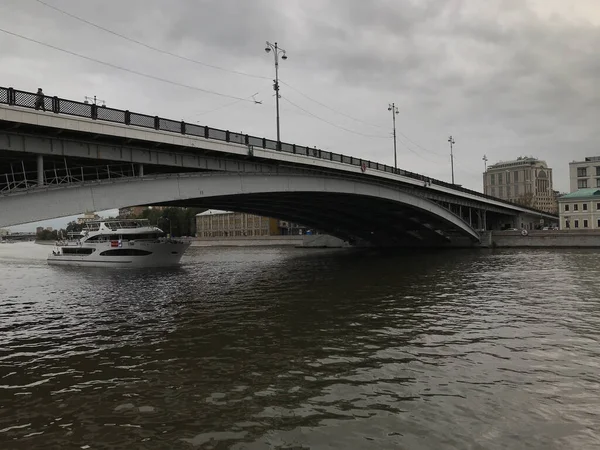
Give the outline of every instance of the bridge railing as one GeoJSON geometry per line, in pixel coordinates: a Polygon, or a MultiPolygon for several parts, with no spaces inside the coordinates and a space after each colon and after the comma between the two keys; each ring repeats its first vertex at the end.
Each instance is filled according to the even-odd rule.
{"type": "MultiPolygon", "coordinates": [[[[0,87],[0,103],[16,106],[52,112],[56,114],[62,114],[127,125],[170,132],[245,145],[338,162],[368,169],[400,175],[423,182],[424,186],[429,185],[437,185],[473,195],[485,199],[491,200],[513,206],[514,204],[479,192],[419,174],[372,161],[304,146],[296,145],[224,130],[129,111],[110,108],[100,105],[64,99],[54,96],[39,96],[35,93],[17,90],[12,88],[0,87]]],[[[542,211],[526,208],[538,213],[547,214],[542,211]]]]}
{"type": "MultiPolygon", "coordinates": [[[[118,165],[103,165],[70,167],[64,166],[57,166],[43,171],[43,185],[48,186],[66,184],[100,181],[110,179],[139,176],[138,172],[134,164],[122,164],[118,165]]],[[[25,190],[35,188],[39,186],[39,173],[36,171],[26,171],[22,170],[23,165],[15,164],[10,173],[0,174],[0,194],[7,194],[16,190],[25,190]]]]}

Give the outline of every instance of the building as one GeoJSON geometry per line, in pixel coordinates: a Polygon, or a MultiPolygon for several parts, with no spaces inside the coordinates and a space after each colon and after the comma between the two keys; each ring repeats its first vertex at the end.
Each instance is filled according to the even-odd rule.
{"type": "Polygon", "coordinates": [[[593,157],[586,157],[584,161],[579,162],[575,161],[569,163],[570,185],[570,192],[574,192],[579,189],[596,188],[600,187],[600,156],[595,156],[593,157]]]}
{"type": "Polygon", "coordinates": [[[555,215],[558,211],[557,199],[553,186],[552,169],[547,166],[546,162],[532,157],[520,157],[515,160],[503,162],[488,166],[483,176],[484,193],[493,197],[537,209],[555,215]]]}
{"type": "Polygon", "coordinates": [[[221,238],[240,237],[289,235],[290,234],[299,235],[306,234],[308,230],[304,227],[297,224],[276,219],[246,213],[222,211],[218,210],[208,210],[196,216],[196,236],[200,238],[210,238],[217,237],[221,238]]]}
{"type": "Polygon", "coordinates": [[[77,224],[81,225],[91,221],[96,221],[100,219],[100,216],[96,214],[93,212],[87,212],[82,216],[77,218],[77,224]]]}
{"type": "Polygon", "coordinates": [[[241,213],[213,210],[208,210],[196,216],[196,223],[197,237],[223,237],[221,238],[244,236],[266,236],[278,234],[278,221],[275,219],[245,213],[241,213]]]}
{"type": "Polygon", "coordinates": [[[559,206],[560,230],[591,229],[600,229],[600,188],[588,188],[586,189],[581,189],[563,196],[558,199],[559,206]]]}

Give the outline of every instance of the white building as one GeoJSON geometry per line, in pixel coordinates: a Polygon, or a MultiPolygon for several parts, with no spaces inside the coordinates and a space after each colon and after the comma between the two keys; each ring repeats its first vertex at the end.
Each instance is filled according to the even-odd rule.
{"type": "Polygon", "coordinates": [[[557,213],[557,204],[553,186],[552,169],[547,166],[546,162],[532,157],[520,157],[515,160],[499,162],[489,166],[483,176],[484,193],[493,197],[530,207],[553,214],[557,213]]]}
{"type": "Polygon", "coordinates": [[[600,229],[600,188],[589,188],[587,189],[581,189],[563,196],[558,199],[559,206],[560,230],[600,229]]]}
{"type": "Polygon", "coordinates": [[[600,187],[600,156],[595,156],[593,157],[586,157],[584,161],[579,162],[575,161],[569,163],[570,181],[570,192],[574,192],[579,189],[596,188],[600,187]]]}

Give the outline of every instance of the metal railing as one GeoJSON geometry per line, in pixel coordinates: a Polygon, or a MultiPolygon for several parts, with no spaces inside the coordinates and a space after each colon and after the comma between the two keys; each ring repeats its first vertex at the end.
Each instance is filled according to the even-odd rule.
{"type": "Polygon", "coordinates": [[[39,183],[39,175],[37,171],[24,171],[21,164],[15,164],[14,170],[9,173],[0,175],[0,194],[7,194],[16,190],[24,190],[45,186],[49,187],[57,185],[94,182],[122,178],[138,176],[135,165],[131,164],[71,167],[56,167],[49,169],[43,171],[43,181],[42,186],[39,183]]]}
{"type": "Polygon", "coordinates": [[[97,120],[175,133],[240,144],[244,145],[338,162],[368,169],[400,175],[423,182],[424,186],[431,185],[441,186],[482,198],[499,202],[512,207],[520,207],[539,214],[550,214],[543,211],[537,210],[512,203],[469,189],[419,174],[368,160],[308,147],[233,132],[154,116],[132,112],[128,110],[120,110],[94,104],[80,102],[64,99],[58,97],[42,96],[32,92],[22,91],[11,88],[0,87],[0,104],[22,107],[97,120]]]}

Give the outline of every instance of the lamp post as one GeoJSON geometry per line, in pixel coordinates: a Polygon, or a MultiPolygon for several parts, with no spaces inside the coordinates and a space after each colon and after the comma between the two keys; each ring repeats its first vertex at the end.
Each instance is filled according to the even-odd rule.
{"type": "Polygon", "coordinates": [[[487,194],[487,187],[486,189],[487,183],[487,163],[488,159],[485,153],[482,159],[484,162],[483,186],[484,190],[484,194],[487,194]]]}
{"type": "Polygon", "coordinates": [[[280,139],[280,125],[279,102],[279,89],[278,74],[279,56],[281,53],[281,59],[286,60],[287,58],[286,51],[280,48],[276,42],[273,44],[267,41],[265,49],[266,53],[268,53],[272,50],[273,51],[275,68],[275,72],[274,89],[276,93],[276,113],[277,135],[278,146],[279,145],[280,139]]]}
{"type": "Polygon", "coordinates": [[[395,103],[392,103],[388,105],[388,111],[392,111],[393,123],[393,128],[394,150],[394,166],[396,170],[397,168],[397,153],[396,132],[396,116],[399,112],[398,108],[396,106],[395,108],[395,103]]]}
{"type": "Polygon", "coordinates": [[[453,137],[451,136],[449,136],[448,141],[450,143],[451,159],[451,168],[452,178],[452,182],[453,186],[455,184],[454,177],[453,157],[453,146],[455,143],[455,141],[453,137]]]}

